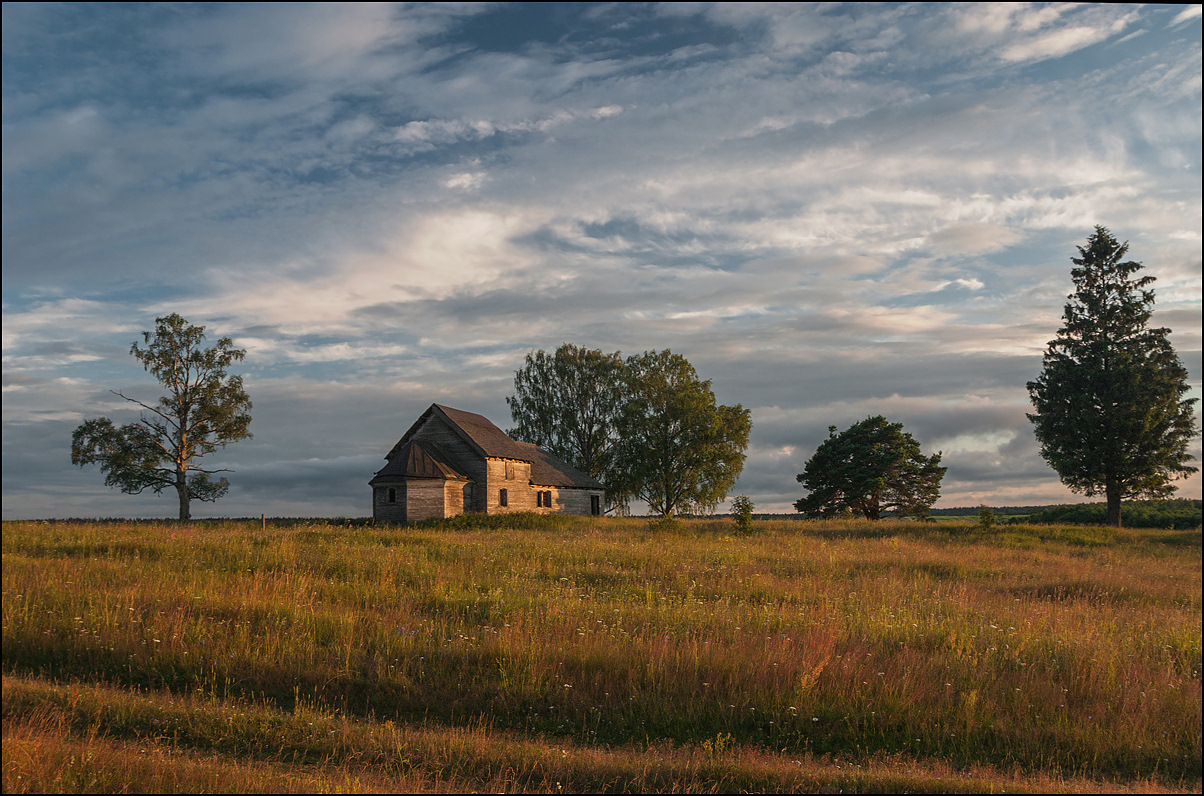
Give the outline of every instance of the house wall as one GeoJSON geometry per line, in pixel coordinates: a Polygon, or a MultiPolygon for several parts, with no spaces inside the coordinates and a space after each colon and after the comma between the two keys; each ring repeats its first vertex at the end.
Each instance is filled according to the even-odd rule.
{"type": "Polygon", "coordinates": [[[415,432],[414,439],[434,442],[444,449],[463,473],[478,484],[476,489],[461,491],[472,492],[467,503],[462,497],[459,503],[461,511],[474,511],[483,512],[487,511],[486,499],[487,491],[479,487],[487,481],[486,460],[468,443],[440,417],[433,415],[415,432]]]}
{"type": "Polygon", "coordinates": [[[382,523],[404,523],[406,519],[406,488],[404,483],[398,483],[394,485],[378,486],[373,487],[373,517],[375,522],[382,523]],[[389,488],[395,489],[395,503],[388,503],[388,492],[389,488]]]}
{"type": "Polygon", "coordinates": [[[536,511],[536,502],[535,491],[530,484],[531,463],[517,460],[489,458],[485,461],[487,472],[485,483],[485,493],[486,513],[491,514],[536,511]],[[500,491],[504,487],[507,491],[508,505],[500,506],[500,491]]]}
{"type": "Polygon", "coordinates": [[[406,521],[413,522],[434,518],[445,518],[446,495],[445,486],[447,482],[442,479],[413,479],[406,482],[406,500],[405,511],[406,521]]]}
{"type": "MultiPolygon", "coordinates": [[[[595,490],[572,488],[543,487],[544,491],[550,490],[552,494],[552,507],[536,510],[548,513],[591,516],[591,495],[598,495],[600,502],[604,494],[602,490],[595,490]]],[[[540,488],[535,486],[534,491],[540,488]]]]}
{"type": "Polygon", "coordinates": [[[449,518],[463,513],[466,500],[469,496],[468,489],[470,485],[463,481],[457,480],[446,480],[444,484],[444,517],[449,518]]]}

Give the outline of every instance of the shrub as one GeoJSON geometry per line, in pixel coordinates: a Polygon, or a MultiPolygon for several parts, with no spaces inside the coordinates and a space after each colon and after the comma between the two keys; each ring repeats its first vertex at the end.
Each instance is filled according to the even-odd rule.
{"type": "Polygon", "coordinates": [[[739,495],[734,498],[731,505],[731,513],[736,522],[738,528],[741,533],[751,533],[753,529],[752,524],[752,517],[754,505],[750,499],[744,495],[739,495]]]}

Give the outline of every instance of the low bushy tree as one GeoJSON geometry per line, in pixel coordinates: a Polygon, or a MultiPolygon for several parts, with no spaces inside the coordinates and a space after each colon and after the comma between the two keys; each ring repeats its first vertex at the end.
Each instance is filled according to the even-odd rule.
{"type": "Polygon", "coordinates": [[[752,517],[754,509],[754,504],[746,495],[738,495],[732,500],[731,507],[731,513],[736,522],[738,529],[741,533],[751,533],[752,529],[752,517]]]}
{"type": "Polygon", "coordinates": [[[939,497],[940,482],[947,468],[940,466],[941,453],[926,457],[921,452],[919,444],[899,423],[891,423],[881,416],[869,417],[837,435],[835,426],[829,426],[829,438],[822,443],[797,478],[810,493],[795,503],[796,509],[810,517],[830,517],[850,513],[874,520],[880,519],[884,512],[893,511],[905,516],[923,517],[939,497]]]}

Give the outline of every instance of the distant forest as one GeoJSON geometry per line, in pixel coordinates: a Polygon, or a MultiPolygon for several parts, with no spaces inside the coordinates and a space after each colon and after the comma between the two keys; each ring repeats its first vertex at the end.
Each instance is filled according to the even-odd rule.
{"type": "MultiPolygon", "coordinates": [[[[1123,526],[1137,528],[1190,529],[1201,527],[1204,514],[1204,501],[1191,499],[1172,499],[1164,501],[1129,501],[1124,503],[1122,518],[1123,526]]],[[[1089,524],[1104,524],[1106,520],[1106,503],[1092,503],[1026,506],[989,506],[1000,522],[1057,524],[1062,523],[1089,524]]],[[[978,517],[981,506],[930,509],[928,513],[930,517],[978,517]]],[[[753,519],[803,519],[800,513],[784,514],[755,514],[753,519]]]]}

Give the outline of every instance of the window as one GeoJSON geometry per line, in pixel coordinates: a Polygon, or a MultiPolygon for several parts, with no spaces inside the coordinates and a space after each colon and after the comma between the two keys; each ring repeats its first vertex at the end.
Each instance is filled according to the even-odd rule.
{"type": "Polygon", "coordinates": [[[391,504],[396,502],[396,488],[388,488],[387,502],[391,504]]]}
{"type": "Polygon", "coordinates": [[[550,490],[543,492],[544,498],[543,506],[551,508],[552,504],[552,492],[550,490]]]}
{"type": "Polygon", "coordinates": [[[508,506],[508,491],[505,487],[499,490],[499,505],[503,507],[508,506]]]}
{"type": "Polygon", "coordinates": [[[537,507],[544,507],[544,501],[543,503],[545,493],[542,491],[537,491],[536,495],[537,499],[537,507]]]}

